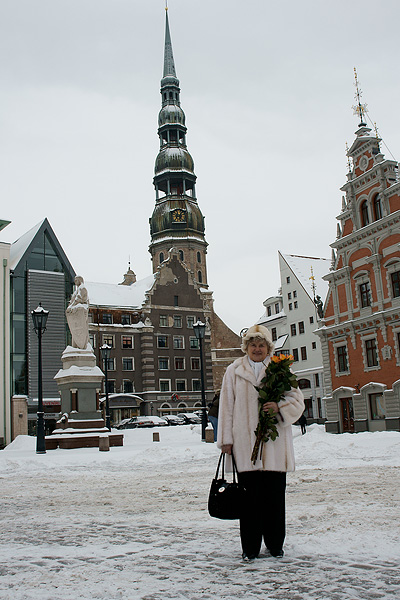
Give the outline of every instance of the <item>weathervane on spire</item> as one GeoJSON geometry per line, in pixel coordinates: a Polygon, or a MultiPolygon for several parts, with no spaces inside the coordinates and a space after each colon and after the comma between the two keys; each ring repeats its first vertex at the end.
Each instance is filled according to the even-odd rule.
{"type": "Polygon", "coordinates": [[[362,104],[361,99],[362,93],[359,87],[359,85],[356,68],[354,67],[355,84],[356,90],[355,99],[357,103],[353,108],[353,114],[358,115],[360,119],[360,123],[359,126],[366,126],[363,120],[364,115],[368,112],[366,103],[362,104]]]}

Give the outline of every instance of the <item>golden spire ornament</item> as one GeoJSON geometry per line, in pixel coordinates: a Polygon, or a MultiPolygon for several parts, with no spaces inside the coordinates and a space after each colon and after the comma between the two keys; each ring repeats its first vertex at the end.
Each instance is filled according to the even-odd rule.
{"type": "Polygon", "coordinates": [[[366,103],[361,103],[362,93],[359,86],[358,78],[356,69],[354,66],[354,72],[355,82],[354,84],[356,88],[355,101],[356,99],[356,105],[352,107],[353,109],[353,114],[359,115],[360,121],[359,126],[367,126],[363,119],[364,115],[368,112],[366,103]]]}

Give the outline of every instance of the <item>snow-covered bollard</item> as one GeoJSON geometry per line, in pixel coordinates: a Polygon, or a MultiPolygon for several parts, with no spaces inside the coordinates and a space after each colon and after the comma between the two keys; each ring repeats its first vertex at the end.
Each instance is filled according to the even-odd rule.
{"type": "Polygon", "coordinates": [[[214,432],[213,428],[208,426],[205,431],[205,442],[212,443],[214,443],[214,432]]]}
{"type": "Polygon", "coordinates": [[[99,451],[110,451],[109,438],[108,434],[100,434],[99,437],[99,451]]]}
{"type": "Polygon", "coordinates": [[[160,436],[159,432],[153,432],[153,442],[159,442],[160,440],[160,436]]]}

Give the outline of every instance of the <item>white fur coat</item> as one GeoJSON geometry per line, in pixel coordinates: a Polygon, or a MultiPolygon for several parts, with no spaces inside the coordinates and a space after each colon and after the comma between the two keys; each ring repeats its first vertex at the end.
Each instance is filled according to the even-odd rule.
{"type": "MultiPolygon", "coordinates": [[[[280,402],[277,428],[279,435],[274,442],[270,440],[264,444],[262,457],[253,465],[251,461],[251,456],[255,440],[255,432],[258,422],[258,393],[254,386],[259,385],[266,372],[262,369],[257,380],[247,356],[238,359],[228,366],[222,384],[219,407],[217,444],[219,448],[226,444],[233,444],[233,451],[239,472],[257,470],[264,470],[285,472],[294,470],[295,466],[291,426],[300,417],[304,410],[304,400],[302,392],[298,389],[292,388],[290,392],[286,392],[284,398],[280,402]]],[[[265,362],[269,361],[269,356],[265,362]]]]}

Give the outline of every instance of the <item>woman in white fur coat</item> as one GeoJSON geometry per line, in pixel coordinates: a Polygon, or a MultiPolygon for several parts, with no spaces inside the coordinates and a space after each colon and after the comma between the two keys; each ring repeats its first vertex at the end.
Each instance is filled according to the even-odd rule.
{"type": "Polygon", "coordinates": [[[269,363],[274,347],[269,329],[257,325],[250,328],[243,337],[241,349],[246,355],[233,362],[227,369],[223,380],[220,397],[217,446],[225,453],[234,455],[238,471],[239,480],[247,490],[247,499],[240,521],[240,529],[243,560],[252,560],[258,557],[263,539],[271,555],[275,557],[282,557],[285,534],[285,502],[286,472],[294,470],[295,465],[291,426],[300,417],[304,410],[304,399],[300,390],[292,388],[279,403],[265,402],[263,410],[273,409],[277,417],[277,428],[279,435],[274,441],[270,440],[263,446],[262,455],[253,466],[251,456],[256,437],[255,432],[258,422],[258,393],[255,387],[265,375],[265,368],[269,363]]]}

